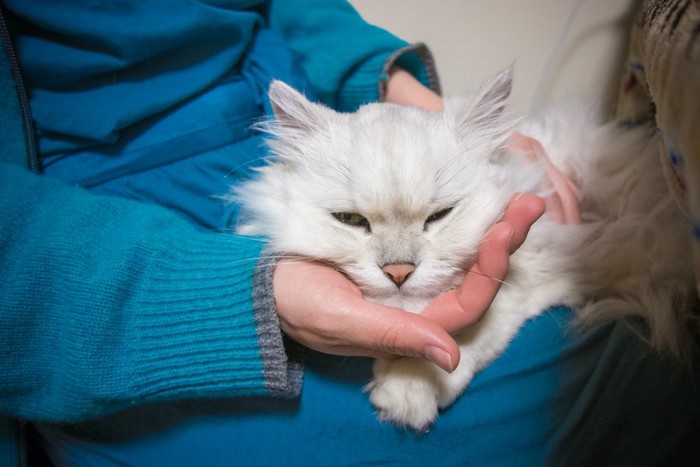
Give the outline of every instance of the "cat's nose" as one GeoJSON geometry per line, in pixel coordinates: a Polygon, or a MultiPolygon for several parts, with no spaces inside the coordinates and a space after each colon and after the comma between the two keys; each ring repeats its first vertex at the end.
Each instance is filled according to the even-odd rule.
{"type": "Polygon", "coordinates": [[[399,288],[416,269],[415,265],[411,263],[399,263],[397,264],[390,264],[384,265],[381,269],[399,288]]]}

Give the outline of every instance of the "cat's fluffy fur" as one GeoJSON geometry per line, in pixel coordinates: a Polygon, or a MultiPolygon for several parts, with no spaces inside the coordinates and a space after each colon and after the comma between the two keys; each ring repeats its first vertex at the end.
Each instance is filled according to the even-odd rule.
{"type": "Polygon", "coordinates": [[[469,98],[446,100],[444,113],[388,104],[369,104],[353,114],[341,114],[311,102],[281,82],[272,83],[269,95],[277,117],[267,128],[274,160],[260,171],[258,177],[236,188],[232,196],[245,210],[239,233],[265,235],[276,252],[323,260],[339,268],[358,284],[368,299],[418,312],[435,296],[459,283],[474,260],[484,233],[499,219],[514,192],[541,193],[548,185],[542,166],[504,151],[505,139],[516,129],[539,140],[555,164],[574,179],[582,191],[582,225],[561,225],[543,217],[533,227],[524,245],[513,255],[507,280],[483,320],[458,337],[462,360],[452,375],[423,360],[408,358],[376,362],[368,392],[381,418],[422,431],[435,419],[438,409],[450,405],[465,389],[475,373],[498,357],[525,321],[558,303],[575,307],[581,323],[597,323],[630,315],[641,316],[649,329],[645,336],[653,346],[679,356],[685,351],[691,318],[688,313],[694,290],[685,220],[668,194],[658,161],[654,128],[621,129],[614,124],[600,125],[587,111],[553,112],[536,121],[507,119],[503,110],[512,85],[509,69],[497,75],[469,98]],[[395,263],[412,264],[417,268],[399,288],[382,270],[382,266],[395,263]],[[332,213],[359,213],[367,223],[344,223],[332,213]],[[443,211],[436,221],[429,217],[443,211]]]}

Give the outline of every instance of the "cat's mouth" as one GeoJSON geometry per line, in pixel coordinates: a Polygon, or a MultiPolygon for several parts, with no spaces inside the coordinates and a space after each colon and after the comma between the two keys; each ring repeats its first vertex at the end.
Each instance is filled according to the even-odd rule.
{"type": "Polygon", "coordinates": [[[394,301],[391,305],[398,306],[403,303],[422,302],[426,303],[443,293],[457,286],[463,278],[463,274],[456,273],[448,276],[444,275],[429,278],[423,277],[409,277],[399,285],[392,281],[381,281],[381,284],[373,283],[363,279],[354,279],[350,277],[358,286],[366,297],[376,301],[386,303],[394,301]]]}
{"type": "Polygon", "coordinates": [[[466,270],[465,265],[454,265],[441,267],[401,263],[381,266],[375,265],[348,264],[340,265],[336,262],[328,261],[322,261],[326,264],[341,273],[358,287],[366,298],[372,301],[413,311],[420,311],[424,305],[439,295],[457,286],[463,280],[466,270]]]}
{"type": "Polygon", "coordinates": [[[429,288],[419,285],[419,281],[409,277],[399,283],[387,277],[376,276],[369,278],[365,276],[360,276],[347,272],[344,274],[358,286],[366,297],[374,299],[387,299],[391,298],[412,299],[428,299],[433,297],[440,293],[433,288],[429,288]]]}

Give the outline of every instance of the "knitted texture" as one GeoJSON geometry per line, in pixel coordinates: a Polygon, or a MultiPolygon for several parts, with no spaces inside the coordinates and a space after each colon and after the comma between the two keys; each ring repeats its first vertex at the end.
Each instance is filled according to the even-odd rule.
{"type": "Polygon", "coordinates": [[[270,14],[270,26],[280,32],[290,47],[300,57],[300,66],[312,85],[315,96],[323,102],[339,111],[353,111],[364,104],[381,100],[379,79],[385,67],[397,61],[427,86],[438,92],[440,88],[429,51],[421,46],[407,47],[407,43],[382,29],[365,23],[349,3],[312,0],[299,0],[292,2],[273,2],[270,14]],[[305,14],[295,14],[291,9],[303,10],[305,14]],[[333,25],[333,34],[328,34],[328,25],[333,25]]]}
{"type": "MultiPolygon", "coordinates": [[[[0,349],[1,353],[0,412],[13,425],[0,432],[0,465],[9,462],[6,451],[16,451],[16,418],[66,423],[93,418],[143,404],[199,398],[270,395],[296,397],[300,392],[302,368],[296,349],[283,339],[275,311],[271,280],[275,259],[264,254],[261,240],[211,232],[212,228],[228,230],[235,213],[224,210],[216,196],[265,159],[259,137],[246,128],[269,108],[265,95],[270,78],[284,79],[323,98],[325,103],[350,110],[380,97],[382,71],[396,60],[426,84],[437,85],[424,53],[396,53],[407,44],[383,30],[365,23],[345,1],[246,2],[244,12],[184,1],[127,2],[128,6],[105,4],[98,8],[41,0],[8,0],[3,6],[12,25],[14,43],[31,100],[37,134],[19,124],[14,92],[2,96],[0,141],[13,144],[11,150],[3,145],[2,161],[27,160],[21,141],[38,141],[46,176],[39,177],[22,168],[0,165],[0,349]],[[200,231],[182,217],[193,220],[208,230],[200,231]]],[[[0,74],[0,91],[18,88],[9,72],[0,74]]]]}
{"type": "Polygon", "coordinates": [[[286,361],[280,357],[263,365],[258,339],[283,346],[272,307],[254,313],[251,283],[262,243],[254,239],[197,231],[185,221],[163,209],[119,199],[90,195],[82,190],[45,179],[15,166],[3,166],[0,202],[10,210],[0,220],[0,237],[2,313],[0,317],[0,351],[5,357],[0,362],[3,378],[0,387],[0,412],[34,420],[71,421],[115,411],[135,403],[164,401],[179,398],[269,394],[268,386],[277,393],[298,394],[298,381],[287,381],[286,361]],[[265,375],[273,375],[276,381],[266,381],[265,375]]]}

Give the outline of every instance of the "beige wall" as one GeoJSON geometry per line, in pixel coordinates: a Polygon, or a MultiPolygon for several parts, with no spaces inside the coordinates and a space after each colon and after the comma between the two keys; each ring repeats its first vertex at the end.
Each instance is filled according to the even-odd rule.
{"type": "Polygon", "coordinates": [[[596,94],[606,102],[613,100],[626,53],[628,32],[638,0],[587,0],[583,1],[547,76],[542,80],[543,70],[578,0],[350,0],[367,21],[382,27],[411,42],[420,41],[427,43],[435,55],[445,95],[453,95],[470,88],[511,63],[515,63],[515,78],[513,102],[517,109],[527,110],[541,80],[543,96],[547,99],[572,92],[596,94]]]}

